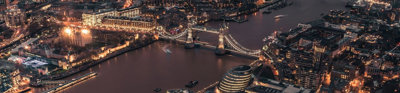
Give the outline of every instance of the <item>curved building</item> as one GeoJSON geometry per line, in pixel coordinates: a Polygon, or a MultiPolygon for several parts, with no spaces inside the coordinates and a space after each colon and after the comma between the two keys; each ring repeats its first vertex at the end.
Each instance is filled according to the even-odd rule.
{"type": "Polygon", "coordinates": [[[228,93],[234,93],[244,91],[244,90],[248,85],[251,80],[251,71],[252,71],[250,66],[245,65],[241,65],[233,68],[226,73],[223,78],[220,82],[217,88],[221,91],[219,92],[228,93]]]}

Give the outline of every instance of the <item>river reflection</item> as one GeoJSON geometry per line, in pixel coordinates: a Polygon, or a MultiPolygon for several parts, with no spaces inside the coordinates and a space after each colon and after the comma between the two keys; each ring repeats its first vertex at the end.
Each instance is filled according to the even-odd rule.
{"type": "MultiPolygon", "coordinates": [[[[239,57],[226,55],[227,56],[216,56],[212,50],[202,49],[184,49],[183,46],[165,42],[157,42],[146,47],[123,54],[115,58],[94,67],[87,71],[80,73],[84,74],[90,71],[99,72],[99,75],[95,78],[79,85],[73,87],[65,92],[70,93],[151,93],[154,88],[162,88],[164,93],[166,89],[183,88],[185,84],[192,80],[198,80],[200,84],[193,89],[198,90],[221,79],[222,75],[229,69],[234,66],[248,64],[254,60],[239,57]],[[169,49],[172,53],[168,54],[163,51],[162,46],[169,45],[169,49]]],[[[321,13],[326,13],[332,9],[344,9],[344,6],[347,0],[291,0],[294,1],[294,5],[275,11],[270,14],[262,14],[262,10],[255,14],[247,16],[248,22],[242,23],[230,23],[230,28],[229,33],[242,45],[251,49],[260,49],[263,43],[262,39],[267,35],[276,30],[281,31],[287,31],[291,28],[295,27],[298,23],[302,23],[314,20],[320,18],[321,13]],[[277,15],[288,15],[278,21],[273,18],[277,15]]],[[[218,36],[205,33],[200,33],[199,35],[202,41],[206,41],[216,45],[218,36]]],[[[218,27],[221,22],[211,22],[207,24],[207,26],[218,27]]]]}
{"type": "MultiPolygon", "coordinates": [[[[165,42],[157,42],[141,49],[132,51],[112,59],[97,66],[91,68],[90,71],[100,72],[99,73],[98,77],[76,86],[64,92],[71,93],[91,93],[95,92],[106,93],[124,93],[130,91],[137,91],[134,93],[150,93],[155,88],[169,89],[178,88],[184,88],[185,84],[192,80],[199,80],[199,85],[193,90],[197,90],[206,86],[220,79],[225,72],[232,67],[239,65],[249,64],[253,60],[232,56],[216,56],[213,51],[205,49],[191,49],[187,50],[183,48],[183,46],[173,44],[165,42]],[[169,48],[172,52],[170,55],[163,52],[161,47],[166,45],[170,46],[169,48]]],[[[87,71],[80,73],[83,74],[89,72],[87,71]]]]}
{"type": "MultiPolygon", "coordinates": [[[[321,18],[320,13],[328,14],[329,10],[336,9],[345,10],[345,5],[348,0],[288,0],[294,2],[292,6],[290,6],[277,10],[273,10],[271,14],[263,14],[262,12],[267,9],[263,9],[254,14],[247,16],[248,21],[244,23],[229,22],[230,28],[228,32],[230,34],[242,45],[251,49],[260,49],[262,46],[262,40],[268,35],[274,31],[281,31],[285,32],[292,28],[296,27],[298,23],[303,23],[307,22],[321,18]],[[274,17],[278,15],[287,15],[284,17],[279,19],[279,21],[275,21],[274,17]]],[[[217,44],[217,35],[212,35],[205,33],[199,33],[200,37],[202,41],[212,42],[213,44],[217,44]]],[[[217,27],[222,23],[220,22],[211,22],[206,24],[206,26],[217,27]]]]}

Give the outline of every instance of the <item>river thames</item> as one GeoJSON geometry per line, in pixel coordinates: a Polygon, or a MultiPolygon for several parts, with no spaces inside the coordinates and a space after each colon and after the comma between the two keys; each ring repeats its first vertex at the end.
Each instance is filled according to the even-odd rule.
{"type": "MultiPolygon", "coordinates": [[[[161,41],[140,49],[131,51],[111,59],[74,76],[78,76],[88,73],[89,71],[98,72],[98,76],[95,78],[80,84],[72,87],[64,92],[69,93],[151,93],[156,88],[161,88],[163,93],[168,89],[184,88],[185,84],[192,80],[198,80],[199,84],[192,90],[198,90],[207,86],[221,79],[223,74],[228,70],[234,66],[248,64],[254,60],[252,59],[228,55],[222,56],[216,56],[213,50],[203,49],[184,49],[183,46],[161,41]],[[169,54],[161,50],[165,47],[169,49],[173,52],[169,54]]],[[[345,9],[344,7],[347,0],[290,0],[295,2],[293,5],[279,10],[273,11],[270,15],[262,14],[262,10],[247,17],[249,21],[244,23],[235,23],[231,22],[229,33],[242,45],[251,49],[260,49],[263,44],[262,39],[268,35],[275,31],[287,31],[291,28],[295,28],[298,23],[303,23],[317,19],[319,19],[321,13],[327,14],[332,9],[345,9]],[[273,18],[277,15],[287,15],[278,21],[273,18]]],[[[212,42],[210,44],[215,44],[217,40],[216,36],[200,33],[200,37],[202,41],[212,42]]],[[[206,25],[215,27],[222,22],[211,22],[206,25]]]]}

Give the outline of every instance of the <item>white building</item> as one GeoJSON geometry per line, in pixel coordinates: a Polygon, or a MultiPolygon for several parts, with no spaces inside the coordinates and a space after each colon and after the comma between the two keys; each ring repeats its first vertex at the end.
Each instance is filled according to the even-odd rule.
{"type": "Polygon", "coordinates": [[[100,26],[102,25],[102,21],[105,16],[122,17],[128,17],[130,18],[135,17],[140,15],[141,13],[139,8],[126,8],[128,9],[118,10],[110,9],[102,10],[98,11],[100,12],[90,13],[83,13],[82,15],[83,25],[90,26],[100,26]]]}

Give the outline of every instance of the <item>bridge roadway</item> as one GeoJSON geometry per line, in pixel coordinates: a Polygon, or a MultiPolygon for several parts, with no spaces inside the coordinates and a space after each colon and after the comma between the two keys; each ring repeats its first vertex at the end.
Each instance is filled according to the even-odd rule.
{"type": "MultiPolygon", "coordinates": [[[[251,55],[243,53],[240,52],[235,50],[229,49],[224,49],[227,51],[231,53],[236,54],[238,55],[252,58],[257,59],[260,57],[256,55],[251,55]]],[[[208,43],[208,42],[199,41],[195,41],[194,44],[196,45],[200,45],[200,47],[211,49],[216,49],[217,47],[208,43]]],[[[161,38],[166,40],[177,41],[175,42],[185,44],[186,42],[186,40],[181,39],[177,39],[173,40],[166,38],[161,38]]]]}
{"type": "Polygon", "coordinates": [[[191,29],[194,30],[205,32],[216,34],[219,34],[220,33],[218,29],[205,27],[201,26],[195,26],[191,29]]]}

